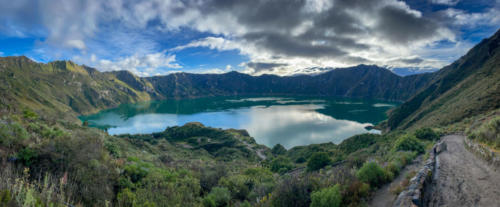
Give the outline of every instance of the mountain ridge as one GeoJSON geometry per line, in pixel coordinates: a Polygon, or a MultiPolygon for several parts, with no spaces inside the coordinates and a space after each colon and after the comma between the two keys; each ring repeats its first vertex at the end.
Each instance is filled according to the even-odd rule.
{"type": "Polygon", "coordinates": [[[28,107],[61,114],[73,111],[79,114],[89,114],[105,108],[115,107],[123,103],[129,103],[153,100],[191,98],[215,96],[248,95],[305,95],[347,97],[366,98],[403,101],[415,93],[426,84],[432,78],[432,74],[423,74],[401,77],[386,69],[375,66],[361,65],[354,67],[337,69],[313,76],[306,75],[292,76],[285,76],[267,75],[253,76],[233,71],[222,74],[207,74],[175,73],[163,76],[139,77],[128,71],[119,71],[101,72],[96,69],[83,65],[78,65],[71,61],[55,61],[47,63],[38,63],[24,56],[19,57],[0,57],[0,78],[4,83],[0,88],[0,94],[5,98],[0,101],[1,105],[13,105],[20,104],[28,107]]]}

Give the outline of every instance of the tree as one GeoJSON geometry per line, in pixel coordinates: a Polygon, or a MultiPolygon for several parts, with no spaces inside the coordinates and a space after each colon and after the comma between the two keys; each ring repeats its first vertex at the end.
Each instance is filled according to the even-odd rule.
{"type": "Polygon", "coordinates": [[[307,168],[309,171],[313,171],[318,170],[326,166],[327,165],[331,164],[332,161],[328,154],[325,152],[316,152],[310,157],[308,162],[307,164],[307,168]]]}

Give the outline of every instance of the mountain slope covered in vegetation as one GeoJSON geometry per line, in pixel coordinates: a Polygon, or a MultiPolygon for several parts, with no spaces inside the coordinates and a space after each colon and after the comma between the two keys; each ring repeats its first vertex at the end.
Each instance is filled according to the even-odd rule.
{"type": "Polygon", "coordinates": [[[13,108],[27,107],[47,114],[53,114],[75,120],[76,114],[89,114],[105,108],[114,107],[123,103],[129,103],[159,99],[172,99],[214,96],[243,95],[303,95],[357,97],[393,100],[405,100],[427,84],[433,74],[424,74],[402,77],[396,75],[388,70],[374,66],[362,65],[350,68],[338,69],[322,74],[314,76],[307,75],[284,77],[271,75],[253,76],[236,72],[221,74],[200,74],[178,73],[165,76],[160,76],[141,78],[127,71],[100,72],[90,67],[78,65],[70,61],[56,61],[45,64],[32,61],[25,57],[1,57],[0,62],[0,79],[4,84],[0,85],[0,95],[5,98],[0,100],[0,105],[13,108]]]}
{"type": "Polygon", "coordinates": [[[484,40],[473,48],[464,56],[450,65],[438,71],[432,79],[431,83],[406,102],[394,110],[390,115],[387,124],[390,129],[428,126],[445,125],[454,123],[460,121],[465,118],[494,111],[500,107],[500,31],[499,31],[491,37],[484,40]]]}

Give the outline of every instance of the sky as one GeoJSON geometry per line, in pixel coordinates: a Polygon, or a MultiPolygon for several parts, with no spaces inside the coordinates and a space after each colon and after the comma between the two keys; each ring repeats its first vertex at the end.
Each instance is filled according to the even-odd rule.
{"type": "Polygon", "coordinates": [[[163,75],[176,72],[207,73],[221,73],[235,70],[254,75],[266,74],[287,75],[316,73],[336,68],[366,64],[386,67],[394,71],[431,71],[441,68],[462,56],[473,46],[496,32],[500,27],[500,0],[414,0],[408,1],[386,0],[129,0],[0,0],[0,56],[17,56],[24,55],[38,62],[48,62],[56,60],[68,60],[96,68],[101,71],[128,70],[140,76],[163,75]]]}

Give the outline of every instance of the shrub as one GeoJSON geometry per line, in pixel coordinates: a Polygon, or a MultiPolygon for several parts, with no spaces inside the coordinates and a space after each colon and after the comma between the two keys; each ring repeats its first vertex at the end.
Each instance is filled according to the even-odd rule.
{"type": "Polygon", "coordinates": [[[323,152],[319,152],[315,153],[310,157],[308,161],[307,166],[308,171],[313,171],[318,170],[326,166],[327,165],[331,164],[332,161],[327,153],[323,152]]]}
{"type": "Polygon", "coordinates": [[[253,183],[249,178],[243,175],[232,175],[234,176],[226,177],[222,178],[219,182],[220,185],[230,190],[232,197],[242,200],[246,199],[251,190],[253,183]]]}
{"type": "Polygon", "coordinates": [[[294,177],[290,178],[286,178],[275,190],[272,194],[271,199],[272,206],[277,207],[304,206],[309,206],[311,201],[310,194],[315,190],[316,190],[318,185],[319,185],[317,180],[313,178],[308,176],[309,177],[302,178],[294,177]]]}
{"type": "Polygon", "coordinates": [[[6,124],[0,124],[0,144],[2,144],[7,147],[12,148],[19,145],[25,140],[29,138],[29,135],[25,128],[20,124],[16,122],[12,122],[14,123],[6,124]]]}
{"type": "Polygon", "coordinates": [[[272,151],[271,149],[272,154],[277,155],[281,155],[286,153],[288,151],[280,144],[276,144],[272,149],[272,151]]]}
{"type": "Polygon", "coordinates": [[[296,159],[295,162],[296,163],[301,164],[299,163],[303,163],[307,161],[304,157],[300,157],[296,159]]]}
{"type": "Polygon", "coordinates": [[[422,153],[425,151],[424,147],[419,140],[414,137],[416,136],[408,135],[404,135],[397,140],[396,139],[395,148],[393,148],[397,151],[414,151],[418,153],[422,153]]]}
{"type": "Polygon", "coordinates": [[[136,196],[130,189],[126,188],[119,192],[117,196],[117,202],[119,207],[124,206],[122,207],[129,206],[135,206],[137,198],[136,197],[136,196]]]}
{"type": "Polygon", "coordinates": [[[23,117],[30,120],[33,120],[38,118],[38,115],[34,112],[28,109],[27,109],[23,111],[23,117]]]}
{"type": "Polygon", "coordinates": [[[480,126],[476,129],[472,130],[471,129],[467,130],[467,134],[469,138],[473,139],[477,139],[479,141],[500,149],[500,116],[497,116],[488,121],[485,122],[480,126]]]}
{"type": "Polygon", "coordinates": [[[34,150],[30,148],[25,148],[21,150],[17,153],[17,156],[22,163],[27,166],[29,166],[33,163],[37,156],[37,152],[34,150]]]}
{"type": "Polygon", "coordinates": [[[215,202],[212,196],[205,196],[207,197],[203,198],[202,203],[204,207],[217,207],[215,202]]]}
{"type": "Polygon", "coordinates": [[[202,192],[208,194],[213,187],[217,186],[217,185],[222,177],[226,176],[227,172],[225,165],[221,164],[215,164],[217,165],[211,167],[207,167],[201,170],[201,173],[199,178],[200,186],[202,190],[202,192]]]}
{"type": "Polygon", "coordinates": [[[386,174],[385,172],[377,163],[373,162],[367,162],[357,171],[356,176],[360,181],[370,184],[370,186],[375,187],[379,187],[386,182],[386,174]]]}
{"type": "Polygon", "coordinates": [[[350,184],[347,188],[342,196],[343,200],[342,201],[345,207],[346,206],[355,206],[360,202],[362,198],[367,197],[369,194],[370,188],[369,184],[363,183],[359,181],[355,181],[350,183],[350,184]]]}
{"type": "Polygon", "coordinates": [[[127,165],[124,168],[124,174],[129,177],[132,182],[137,182],[148,175],[150,166],[145,163],[135,163],[127,165]]]}
{"type": "MultiPolygon", "coordinates": [[[[210,200],[213,200],[216,206],[226,206],[229,202],[231,199],[231,195],[228,189],[224,187],[214,187],[211,191],[209,195],[206,197],[209,197],[210,200]]],[[[205,202],[204,200],[204,204],[205,206],[205,202]]]]}
{"type": "Polygon", "coordinates": [[[311,203],[310,207],[339,207],[341,203],[342,199],[340,190],[340,186],[338,183],[337,185],[314,192],[311,195],[311,203]]]}
{"type": "Polygon", "coordinates": [[[435,140],[439,139],[439,134],[430,128],[422,128],[417,130],[416,129],[415,134],[416,138],[423,140],[435,140]]]}
{"type": "Polygon", "coordinates": [[[270,165],[270,169],[272,172],[283,173],[284,173],[292,169],[293,167],[292,163],[291,162],[288,158],[281,156],[279,156],[271,161],[270,165]]]}

